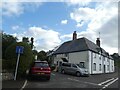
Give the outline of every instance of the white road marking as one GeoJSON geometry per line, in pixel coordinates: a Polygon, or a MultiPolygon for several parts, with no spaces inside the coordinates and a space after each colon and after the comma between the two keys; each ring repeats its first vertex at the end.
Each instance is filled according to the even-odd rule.
{"type": "Polygon", "coordinates": [[[27,80],[25,80],[24,84],[20,90],[23,90],[25,87],[27,83],[27,80]]]}
{"type": "Polygon", "coordinates": [[[107,80],[98,84],[98,85],[102,85],[108,82],[113,80],[114,78],[107,80]]]}
{"type": "Polygon", "coordinates": [[[77,80],[75,79],[69,78],[67,79],[75,81],[85,83],[93,85],[99,86],[101,86],[95,83],[87,82],[77,80]]]}
{"type": "Polygon", "coordinates": [[[114,83],[114,82],[118,80],[118,78],[115,79],[104,86],[103,89],[114,83]]]}

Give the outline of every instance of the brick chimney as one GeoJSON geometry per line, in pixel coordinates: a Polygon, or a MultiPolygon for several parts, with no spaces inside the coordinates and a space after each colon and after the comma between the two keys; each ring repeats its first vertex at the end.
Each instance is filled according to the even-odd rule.
{"type": "Polygon", "coordinates": [[[73,40],[76,40],[77,38],[76,30],[75,32],[74,30],[73,36],[73,40]]]}
{"type": "Polygon", "coordinates": [[[96,43],[100,48],[100,38],[97,38],[96,43]]]}

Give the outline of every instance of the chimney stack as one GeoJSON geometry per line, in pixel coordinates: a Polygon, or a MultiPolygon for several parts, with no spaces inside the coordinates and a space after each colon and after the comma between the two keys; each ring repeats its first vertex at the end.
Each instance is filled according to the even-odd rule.
{"type": "Polygon", "coordinates": [[[76,30],[75,32],[74,30],[73,36],[73,40],[76,40],[77,38],[76,30]]]}
{"type": "Polygon", "coordinates": [[[96,43],[100,48],[100,38],[97,38],[96,43]]]}

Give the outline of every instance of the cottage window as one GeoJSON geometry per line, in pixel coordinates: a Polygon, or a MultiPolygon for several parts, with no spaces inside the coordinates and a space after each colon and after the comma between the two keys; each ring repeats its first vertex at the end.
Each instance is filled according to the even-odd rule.
{"type": "Polygon", "coordinates": [[[81,68],[85,68],[85,62],[80,62],[79,64],[81,68]]]}
{"type": "Polygon", "coordinates": [[[96,58],[96,52],[94,55],[94,58],[96,58]]]}
{"type": "Polygon", "coordinates": [[[107,69],[109,72],[109,65],[107,65],[107,69]]]}
{"type": "Polygon", "coordinates": [[[96,71],[96,63],[93,63],[93,70],[96,71]]]}
{"type": "Polygon", "coordinates": [[[99,64],[99,71],[101,71],[101,64],[99,64]]]}
{"type": "Polygon", "coordinates": [[[107,58],[107,62],[109,62],[109,58],[107,58]]]}
{"type": "Polygon", "coordinates": [[[112,72],[113,70],[113,65],[112,67],[112,72]]]}

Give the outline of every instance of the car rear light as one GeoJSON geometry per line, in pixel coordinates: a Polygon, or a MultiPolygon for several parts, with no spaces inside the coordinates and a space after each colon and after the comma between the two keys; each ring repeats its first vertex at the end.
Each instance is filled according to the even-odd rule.
{"type": "Polygon", "coordinates": [[[47,68],[48,71],[52,71],[51,70],[50,66],[49,68],[47,68]]]}

